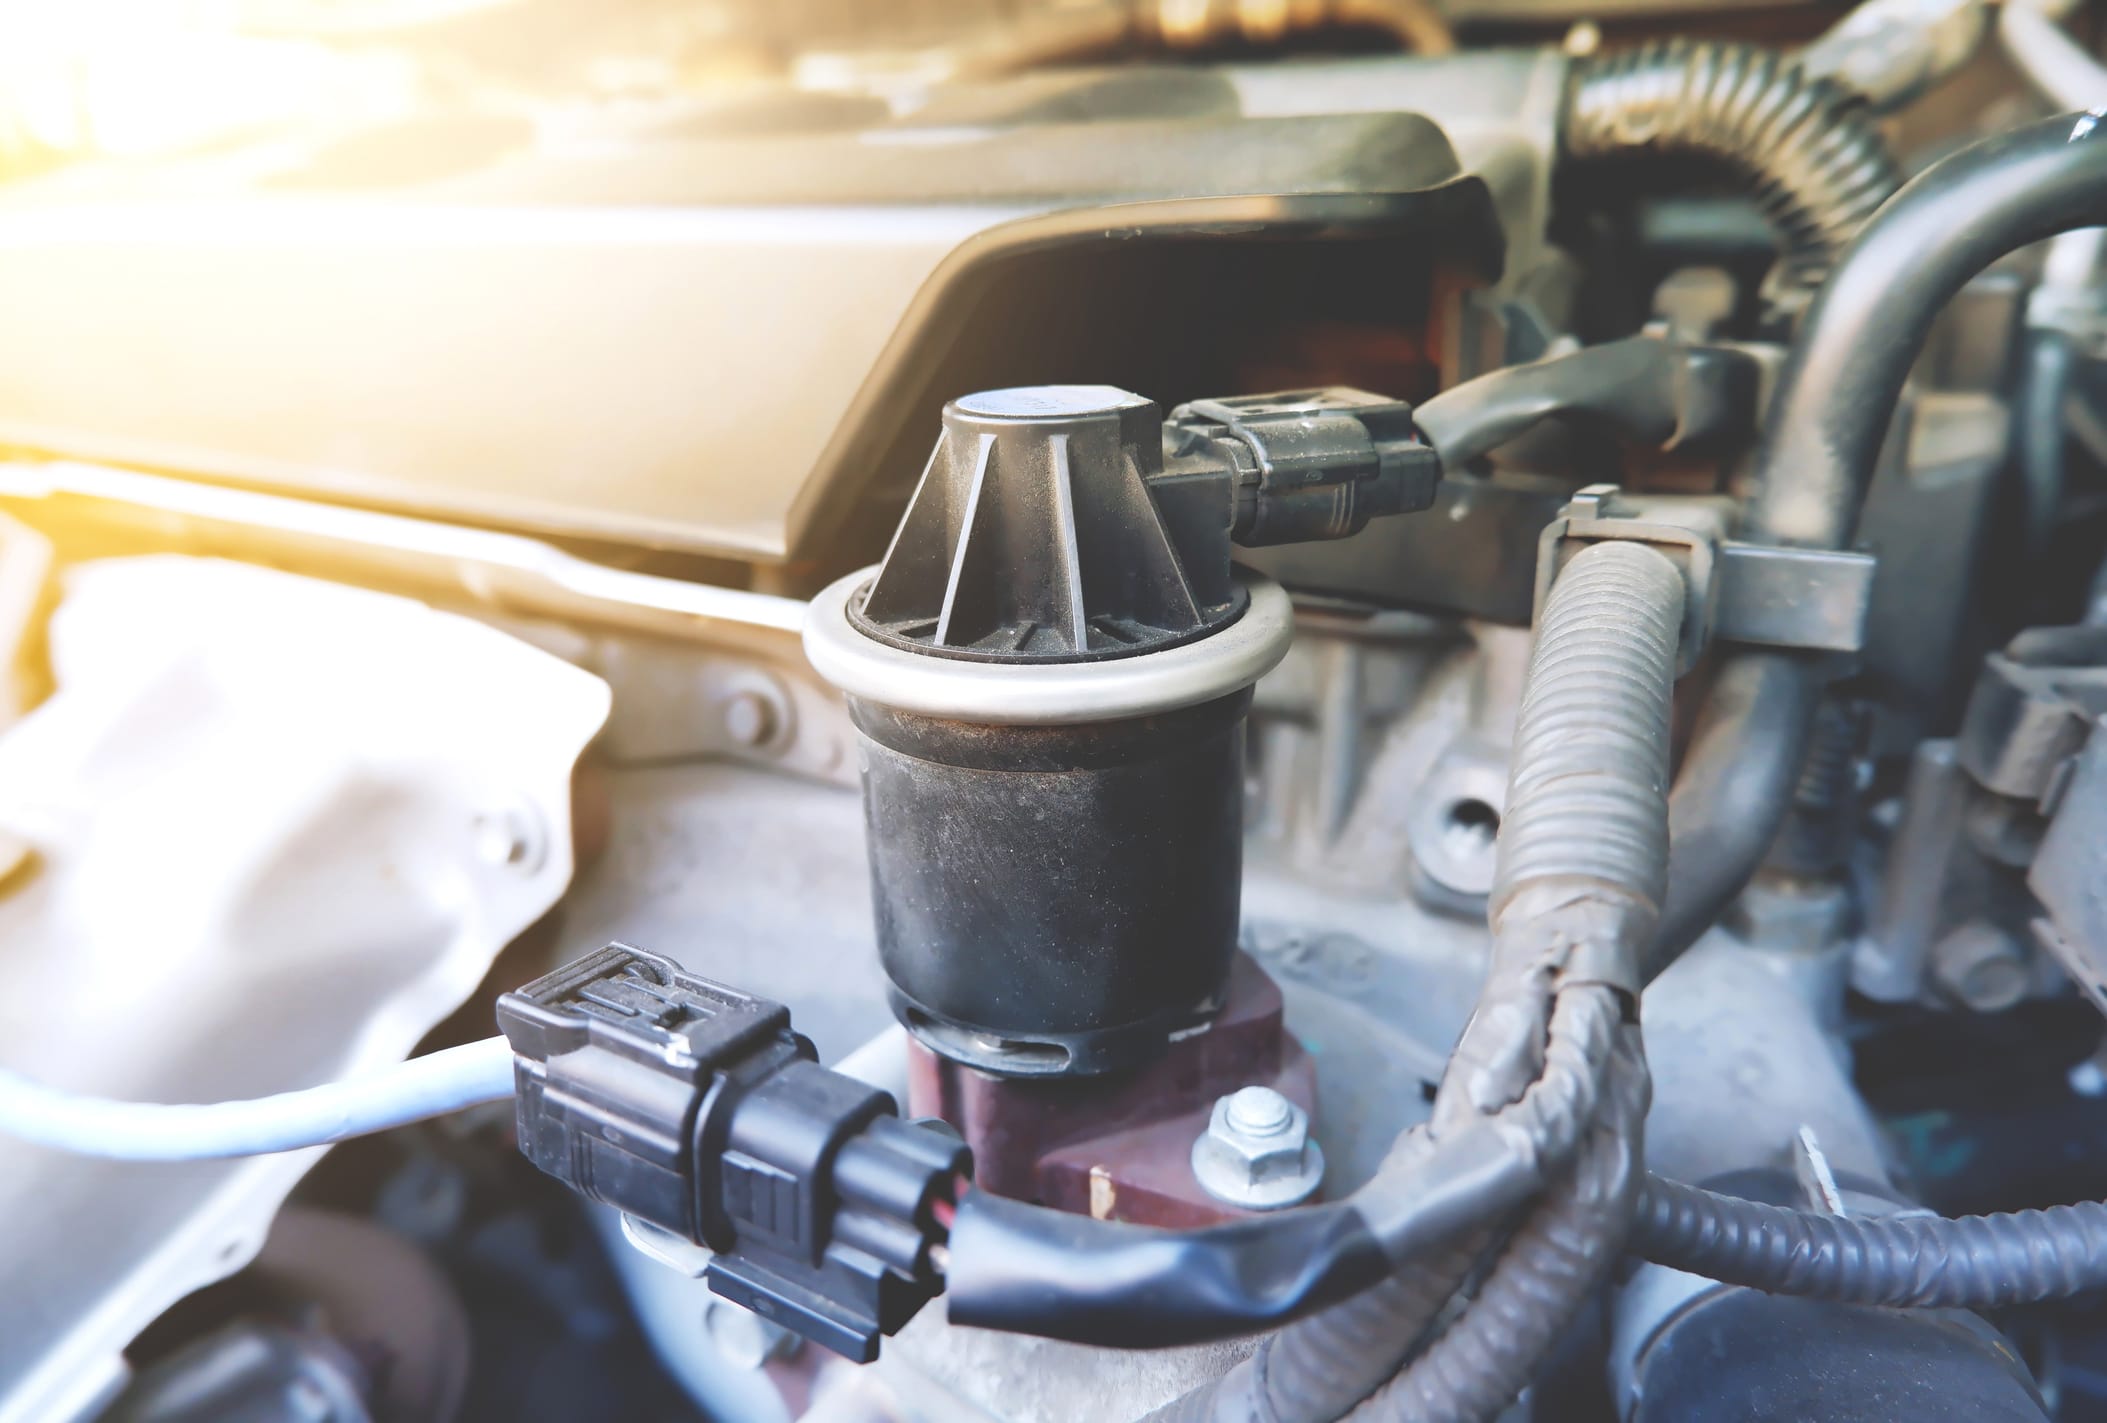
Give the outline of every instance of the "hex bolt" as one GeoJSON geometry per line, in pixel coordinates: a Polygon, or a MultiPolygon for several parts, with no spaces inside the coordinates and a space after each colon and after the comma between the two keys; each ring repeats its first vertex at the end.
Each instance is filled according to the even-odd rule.
{"type": "Polygon", "coordinates": [[[1196,1181],[1215,1199],[1246,1210],[1269,1210],[1294,1205],[1308,1199],[1320,1186],[1324,1169],[1323,1151],[1310,1139],[1308,1113],[1270,1086],[1253,1085],[1218,1099],[1206,1130],[1195,1140],[1191,1159],[1196,1181]]]}

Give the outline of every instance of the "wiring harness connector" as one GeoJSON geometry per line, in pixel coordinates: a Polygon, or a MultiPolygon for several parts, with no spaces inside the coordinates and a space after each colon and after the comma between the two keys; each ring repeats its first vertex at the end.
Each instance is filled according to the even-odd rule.
{"type": "Polygon", "coordinates": [[[705,1275],[711,1290],[855,1361],[875,1359],[880,1337],[895,1332],[942,1287],[932,1256],[945,1239],[957,1193],[970,1171],[970,1152],[943,1124],[902,1121],[891,1095],[817,1064],[811,1042],[792,1031],[786,1007],[689,975],[668,959],[615,943],[500,999],[498,1021],[515,1054],[518,1140],[528,1160],[575,1191],[712,1250],[705,1275]]]}

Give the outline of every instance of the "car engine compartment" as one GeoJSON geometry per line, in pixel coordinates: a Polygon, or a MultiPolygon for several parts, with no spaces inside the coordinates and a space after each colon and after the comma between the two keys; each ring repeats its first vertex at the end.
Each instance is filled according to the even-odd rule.
{"type": "Polygon", "coordinates": [[[2029,0],[1712,8],[1647,0],[938,0],[909,4],[515,0],[344,7],[275,0],[152,41],[233,119],[212,133],[129,108],[117,51],[73,54],[66,124],[0,76],[0,1269],[0,1423],[420,1423],[576,1419],[959,1423],[2107,1419],[2107,137],[2091,13],[2029,0]]]}

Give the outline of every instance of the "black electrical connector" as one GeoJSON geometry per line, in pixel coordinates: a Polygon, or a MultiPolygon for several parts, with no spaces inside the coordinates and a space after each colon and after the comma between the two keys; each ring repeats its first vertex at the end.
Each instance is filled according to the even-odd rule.
{"type": "Polygon", "coordinates": [[[942,1287],[931,1259],[970,1166],[970,1153],[950,1127],[900,1120],[891,1095],[818,1065],[811,1042],[791,1030],[788,1008],[690,975],[665,958],[615,943],[499,999],[497,1019],[516,1056],[518,1141],[528,1160],[575,1191],[713,1250],[705,1275],[711,1290],[855,1361],[875,1359],[880,1336],[894,1333],[942,1287]]]}
{"type": "Polygon", "coordinates": [[[1411,405],[1343,387],[1192,401],[1173,410],[1164,427],[1165,472],[1174,478],[1216,468],[1227,474],[1231,492],[1230,535],[1237,544],[1252,547],[1343,538],[1360,531],[1372,518],[1422,510],[1432,505],[1443,470],[1437,454],[1419,437],[1411,405]]]}

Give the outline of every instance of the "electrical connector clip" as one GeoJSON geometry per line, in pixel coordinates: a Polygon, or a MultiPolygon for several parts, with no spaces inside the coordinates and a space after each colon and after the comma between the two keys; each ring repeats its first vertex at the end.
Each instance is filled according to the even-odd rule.
{"type": "Polygon", "coordinates": [[[714,1251],[704,1275],[713,1291],[855,1361],[875,1359],[881,1335],[894,1333],[942,1288],[931,1258],[971,1164],[968,1148],[944,1124],[902,1121],[889,1094],[818,1065],[811,1043],[791,1030],[788,1008],[688,974],[666,958],[615,943],[499,999],[497,1021],[516,1053],[518,1141],[528,1160],[575,1191],[714,1251]]]}

